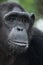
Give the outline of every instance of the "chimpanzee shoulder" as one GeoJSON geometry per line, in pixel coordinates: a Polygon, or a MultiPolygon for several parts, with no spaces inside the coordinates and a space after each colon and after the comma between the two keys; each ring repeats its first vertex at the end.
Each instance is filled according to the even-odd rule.
{"type": "Polygon", "coordinates": [[[38,65],[43,65],[43,32],[36,28],[33,28],[33,35],[30,43],[29,50],[29,60],[31,65],[35,65],[33,64],[38,65]]]}

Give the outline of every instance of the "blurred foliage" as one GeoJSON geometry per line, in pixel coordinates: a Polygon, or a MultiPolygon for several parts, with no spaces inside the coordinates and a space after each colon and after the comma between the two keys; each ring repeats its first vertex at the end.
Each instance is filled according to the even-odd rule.
{"type": "Polygon", "coordinates": [[[35,4],[35,0],[19,0],[22,6],[24,6],[25,9],[30,12],[37,12],[36,5],[35,4]]]}
{"type": "Polygon", "coordinates": [[[3,2],[8,0],[0,0],[0,2],[3,2]]]}
{"type": "Polygon", "coordinates": [[[43,0],[36,0],[36,2],[38,13],[41,13],[39,14],[43,15],[43,0]]]}
{"type": "Polygon", "coordinates": [[[14,2],[19,3],[19,0],[6,0],[9,2],[14,2]]]}

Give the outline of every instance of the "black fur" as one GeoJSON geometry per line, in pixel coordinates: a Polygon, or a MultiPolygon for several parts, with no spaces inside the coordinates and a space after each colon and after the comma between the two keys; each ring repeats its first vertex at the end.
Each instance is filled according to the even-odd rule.
{"type": "Polygon", "coordinates": [[[32,39],[30,43],[29,50],[29,57],[30,65],[43,65],[43,32],[42,32],[39,30],[35,28],[33,28],[34,31],[32,39]]]}
{"type": "Polygon", "coordinates": [[[32,39],[31,39],[30,44],[28,50],[26,51],[27,52],[19,55],[14,55],[14,54],[11,54],[11,51],[9,51],[8,45],[7,45],[7,39],[6,38],[8,37],[6,36],[7,34],[4,33],[7,32],[5,26],[3,24],[5,23],[3,22],[3,15],[14,8],[13,7],[17,6],[17,7],[19,7],[22,11],[25,12],[25,10],[19,5],[15,3],[7,3],[6,4],[4,3],[4,4],[0,4],[0,65],[43,65],[43,33],[38,30],[33,28],[32,32],[33,31],[33,36],[32,36],[32,39]],[[7,5],[6,5],[7,4],[7,5]]]}

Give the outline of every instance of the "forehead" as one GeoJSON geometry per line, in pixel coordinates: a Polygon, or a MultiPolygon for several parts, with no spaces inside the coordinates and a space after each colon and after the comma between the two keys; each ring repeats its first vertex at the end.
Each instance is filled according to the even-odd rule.
{"type": "Polygon", "coordinates": [[[21,11],[22,13],[22,10],[18,7],[17,6],[15,7],[11,10],[16,11],[20,12],[21,11]]]}
{"type": "Polygon", "coordinates": [[[2,15],[2,16],[6,13],[13,10],[18,11],[23,11],[21,12],[25,11],[24,8],[22,8],[19,4],[13,3],[1,3],[0,6],[0,11],[2,15]]]}

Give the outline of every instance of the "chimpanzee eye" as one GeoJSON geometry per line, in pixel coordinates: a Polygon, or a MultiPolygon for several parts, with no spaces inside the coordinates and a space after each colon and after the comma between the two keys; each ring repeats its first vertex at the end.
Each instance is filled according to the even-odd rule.
{"type": "Polygon", "coordinates": [[[29,19],[28,18],[24,16],[25,17],[20,17],[22,18],[22,22],[26,24],[27,23],[29,23],[29,19]]]}
{"type": "Polygon", "coordinates": [[[25,18],[24,20],[25,24],[27,21],[25,18]]]}
{"type": "Polygon", "coordinates": [[[13,22],[16,18],[16,16],[12,15],[7,15],[5,18],[6,22],[7,21],[13,22]]]}
{"type": "Polygon", "coordinates": [[[23,22],[24,24],[29,23],[28,20],[25,19],[27,18],[23,19],[23,22]]]}
{"type": "Polygon", "coordinates": [[[12,21],[16,18],[13,17],[10,17],[9,20],[12,21]]]}
{"type": "Polygon", "coordinates": [[[15,17],[11,16],[7,19],[7,21],[12,22],[16,19],[15,17]]]}

